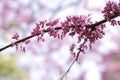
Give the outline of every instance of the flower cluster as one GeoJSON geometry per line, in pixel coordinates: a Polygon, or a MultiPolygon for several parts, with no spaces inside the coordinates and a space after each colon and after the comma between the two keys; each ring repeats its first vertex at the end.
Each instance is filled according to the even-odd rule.
{"type": "Polygon", "coordinates": [[[39,24],[36,24],[36,26],[31,33],[33,35],[39,34],[41,32],[40,29],[39,24]]]}
{"type": "Polygon", "coordinates": [[[85,26],[91,24],[92,22],[91,23],[91,18],[89,14],[88,16],[82,15],[76,15],[72,16],[65,17],[67,18],[63,23],[62,21],[61,26],[63,31],[63,35],[64,35],[69,32],[70,37],[71,36],[74,36],[76,33],[79,34],[83,31],[85,30],[85,26]]]}
{"type": "Polygon", "coordinates": [[[78,49],[82,52],[84,53],[85,51],[88,47],[88,45],[91,49],[91,44],[95,42],[97,40],[101,38],[102,38],[102,37],[104,34],[103,30],[105,26],[105,24],[102,24],[98,26],[92,25],[92,26],[90,25],[94,23],[91,20],[91,19],[90,15],[84,16],[86,15],[74,15],[72,16],[67,16],[65,21],[62,22],[58,19],[51,21],[44,20],[46,21],[40,21],[36,26],[31,33],[33,35],[39,36],[40,40],[43,36],[43,34],[47,32],[49,35],[54,37],[55,38],[62,39],[67,35],[65,34],[70,34],[68,35],[72,37],[76,35],[77,35],[77,43],[73,43],[75,44],[71,46],[70,49],[70,50],[73,55],[74,52],[74,57],[76,53],[74,51],[75,46],[79,46],[78,49]],[[41,35],[38,35],[39,34],[41,35]]]}
{"type": "Polygon", "coordinates": [[[104,18],[109,21],[112,26],[119,25],[120,25],[120,21],[119,20],[115,20],[111,19],[113,17],[120,16],[120,3],[118,3],[118,4],[112,1],[108,1],[108,4],[107,2],[106,6],[102,12],[104,14],[104,18]]]}
{"type": "Polygon", "coordinates": [[[111,17],[116,16],[120,16],[120,1],[117,5],[117,3],[112,1],[108,1],[106,5],[107,6],[103,8],[105,9],[101,12],[104,14],[105,19],[110,21],[111,19],[111,17]]]}
{"type": "MultiPolygon", "coordinates": [[[[24,52],[26,51],[25,45],[24,47],[21,43],[20,47],[17,42],[14,42],[10,44],[13,44],[10,46],[15,46],[16,47],[16,51],[20,50],[19,49],[24,52]]],[[[19,33],[15,33],[12,38],[12,39],[19,40],[19,36],[20,38],[19,33]]],[[[30,43],[30,40],[26,40],[25,42],[24,40],[24,44],[26,44],[26,45],[30,43]]]]}
{"type": "Polygon", "coordinates": [[[19,34],[17,33],[15,33],[12,38],[12,39],[19,40],[19,34]]]}
{"type": "MultiPolygon", "coordinates": [[[[120,21],[113,20],[113,18],[120,16],[120,3],[118,4],[114,2],[109,1],[106,5],[106,6],[102,12],[104,15],[104,17],[105,19],[99,22],[97,22],[93,24],[93,21],[92,23],[90,15],[84,16],[86,15],[78,15],[68,16],[65,18],[67,19],[61,22],[59,19],[52,20],[54,21],[49,21],[45,20],[43,21],[39,21],[39,23],[37,23],[35,28],[32,30],[31,35],[32,36],[27,37],[24,39],[18,42],[20,42],[24,41],[23,42],[32,37],[37,36],[37,41],[44,41],[43,36],[46,33],[50,34],[49,35],[62,40],[66,35],[67,34],[69,34],[69,36],[74,37],[76,34],[77,36],[77,42],[72,44],[70,48],[71,53],[74,54],[75,57],[77,53],[74,50],[74,49],[77,45],[77,50],[78,48],[79,52],[85,53],[85,50],[89,48],[91,49],[91,45],[97,41],[95,40],[101,39],[105,33],[104,34],[104,29],[106,25],[104,23],[108,21],[110,21],[113,26],[118,24],[119,25],[120,25],[120,21]]],[[[12,38],[18,40],[19,38],[19,36],[17,32],[12,38]]],[[[22,47],[21,51],[25,51],[25,49],[26,48],[22,47]]]]}

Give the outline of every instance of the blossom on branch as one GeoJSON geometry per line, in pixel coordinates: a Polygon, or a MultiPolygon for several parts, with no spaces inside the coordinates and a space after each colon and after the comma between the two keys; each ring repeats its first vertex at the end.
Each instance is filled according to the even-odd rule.
{"type": "MultiPolygon", "coordinates": [[[[79,50],[84,53],[85,51],[88,47],[91,48],[92,44],[96,42],[96,40],[101,39],[105,33],[104,34],[104,29],[106,25],[105,26],[105,22],[109,21],[113,26],[116,25],[120,25],[120,21],[118,19],[117,21],[113,19],[115,18],[119,16],[120,16],[120,3],[118,3],[118,4],[112,1],[108,1],[108,2],[105,7],[103,11],[102,12],[104,16],[105,19],[102,20],[98,22],[94,23],[91,20],[91,19],[90,15],[74,15],[68,16],[67,15],[66,20],[62,21],[62,22],[57,19],[56,19],[52,21],[42,20],[44,21],[39,21],[39,23],[37,23],[35,28],[32,30],[31,35],[27,37],[20,40],[19,39],[19,34],[17,33],[13,35],[12,39],[16,39],[17,41],[13,43],[17,44],[25,41],[33,37],[38,36],[37,41],[44,41],[43,36],[46,33],[50,34],[49,35],[62,40],[66,35],[67,34],[69,34],[69,36],[74,37],[76,34],[77,36],[77,43],[73,43],[77,46],[79,46],[78,49],[79,50]]],[[[10,44],[6,46],[1,49],[0,50],[1,51],[13,45],[14,44],[10,44]]]]}
{"type": "Polygon", "coordinates": [[[59,21],[59,19],[56,19],[50,22],[48,22],[47,21],[46,26],[52,26],[56,25],[59,21]]]}
{"type": "Polygon", "coordinates": [[[13,39],[19,40],[19,34],[17,33],[15,33],[12,38],[13,39]]]}
{"type": "Polygon", "coordinates": [[[104,16],[105,19],[110,21],[112,16],[118,15],[119,17],[120,15],[120,3],[118,3],[118,4],[112,1],[108,1],[106,5],[106,7],[104,7],[104,10],[102,12],[104,16]]]}
{"type": "Polygon", "coordinates": [[[41,32],[40,29],[40,25],[38,24],[36,24],[36,26],[31,33],[33,35],[35,35],[41,32]]]}
{"type": "Polygon", "coordinates": [[[112,1],[108,1],[108,2],[105,7],[103,11],[102,12],[104,19],[100,21],[92,22],[92,18],[91,18],[90,14],[86,15],[73,15],[67,16],[65,20],[63,21],[58,20],[60,19],[56,19],[52,21],[42,20],[44,21],[39,21],[36,25],[34,29],[32,30],[31,35],[22,39],[19,39],[19,34],[17,33],[13,35],[12,39],[18,40],[0,49],[0,51],[1,51],[9,47],[14,46],[16,47],[16,51],[20,50],[24,52],[26,51],[26,45],[30,43],[30,39],[36,36],[37,37],[36,39],[38,42],[43,41],[44,41],[44,34],[47,33],[51,36],[55,38],[61,39],[62,40],[67,35],[73,38],[77,36],[77,42],[74,42],[70,47],[70,51],[71,53],[74,57],[75,58],[73,62],[68,69],[65,74],[64,73],[62,78],[67,74],[74,63],[78,60],[80,52],[81,53],[85,53],[87,49],[92,49],[92,44],[93,44],[98,40],[102,38],[105,34],[104,29],[106,26],[106,24],[104,23],[109,22],[111,26],[119,25],[120,27],[120,20],[115,20],[116,17],[120,16],[120,3],[118,3],[118,4],[112,1]],[[19,44],[19,43],[25,43],[20,45],[19,44]]]}

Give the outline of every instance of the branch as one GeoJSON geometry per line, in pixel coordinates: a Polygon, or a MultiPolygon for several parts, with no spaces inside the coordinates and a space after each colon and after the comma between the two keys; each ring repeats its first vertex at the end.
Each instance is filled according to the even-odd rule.
{"type": "MultiPolygon", "coordinates": [[[[0,49],[0,52],[14,45],[13,44],[13,43],[16,44],[18,44],[27,40],[36,36],[40,35],[42,33],[38,33],[34,35],[31,35],[29,36],[14,42],[4,47],[0,49]]],[[[100,21],[90,25],[86,25],[86,27],[91,28],[93,30],[98,26],[101,24],[102,24],[108,21],[109,20],[104,19],[100,21]]],[[[54,28],[54,30],[61,30],[63,28],[61,27],[58,27],[54,28]]],[[[112,19],[118,17],[120,15],[115,15],[110,18],[112,19]]],[[[42,31],[44,33],[46,33],[50,31],[47,29],[42,31]]],[[[72,27],[76,27],[74,26],[69,26],[72,27]]]]}
{"type": "Polygon", "coordinates": [[[62,79],[67,75],[71,68],[78,59],[79,57],[79,55],[81,51],[80,49],[75,58],[67,70],[60,78],[60,80],[64,80],[62,79]]]}
{"type": "MultiPolygon", "coordinates": [[[[77,49],[79,50],[76,56],[75,57],[75,58],[68,68],[66,72],[64,73],[63,74],[60,78],[59,80],[63,80],[64,78],[69,72],[72,67],[78,59],[79,57],[80,52],[81,54],[81,49],[79,48],[77,49]]],[[[94,24],[88,25],[85,27],[91,28],[93,30],[97,29],[96,28],[96,26],[98,26],[108,21],[109,20],[103,19],[105,20],[102,20],[94,24]]],[[[118,17],[118,15],[115,15],[110,18],[112,19],[118,17]]]]}

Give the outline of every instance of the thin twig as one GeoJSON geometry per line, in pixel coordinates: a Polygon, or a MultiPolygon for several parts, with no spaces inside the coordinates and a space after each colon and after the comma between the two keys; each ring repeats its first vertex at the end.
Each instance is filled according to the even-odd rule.
{"type": "Polygon", "coordinates": [[[80,52],[82,51],[80,49],[76,56],[74,60],[71,64],[67,70],[60,78],[60,80],[64,80],[63,79],[68,73],[76,61],[78,60],[80,52]]]}

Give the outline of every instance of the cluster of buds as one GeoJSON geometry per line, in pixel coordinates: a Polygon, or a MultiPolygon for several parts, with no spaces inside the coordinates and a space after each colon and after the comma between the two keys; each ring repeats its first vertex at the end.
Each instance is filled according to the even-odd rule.
{"type": "Polygon", "coordinates": [[[112,1],[108,1],[106,5],[106,7],[104,7],[104,10],[102,12],[104,16],[104,18],[110,22],[112,26],[119,25],[120,27],[120,20],[116,20],[110,19],[114,17],[120,16],[120,3],[118,3],[118,4],[112,1]]]}
{"type": "Polygon", "coordinates": [[[116,16],[120,16],[120,3],[118,3],[118,4],[112,1],[108,1],[105,7],[104,6],[104,10],[101,12],[105,15],[104,16],[105,19],[110,21],[111,19],[111,17],[116,16]]]}

